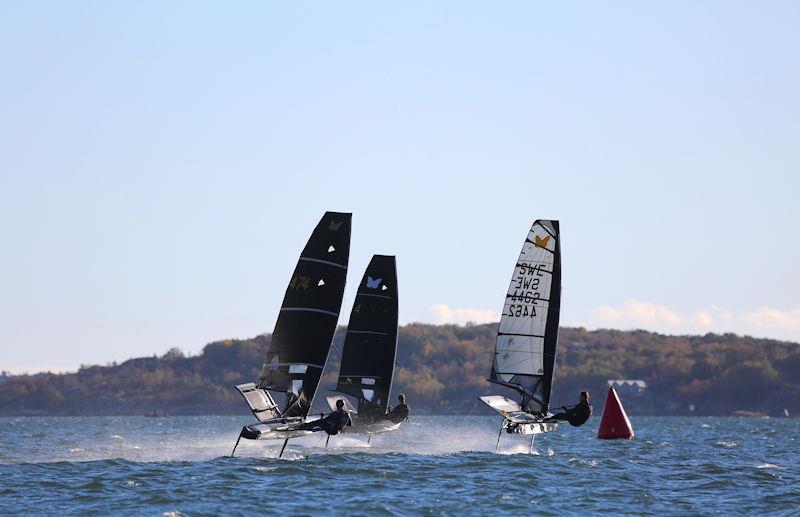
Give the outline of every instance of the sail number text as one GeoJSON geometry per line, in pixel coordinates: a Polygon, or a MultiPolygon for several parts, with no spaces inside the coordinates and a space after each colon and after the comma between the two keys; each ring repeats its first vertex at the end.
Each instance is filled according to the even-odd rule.
{"type": "Polygon", "coordinates": [[[539,290],[541,283],[541,279],[546,271],[542,268],[542,264],[531,266],[522,264],[518,266],[518,271],[512,282],[513,294],[510,295],[510,302],[516,302],[509,305],[507,315],[517,317],[535,317],[537,314],[536,308],[538,301],[541,297],[539,290]]]}
{"type": "Polygon", "coordinates": [[[292,290],[300,290],[300,289],[304,290],[308,289],[310,280],[312,280],[308,277],[301,276],[297,276],[292,278],[289,284],[289,288],[292,290]]]}

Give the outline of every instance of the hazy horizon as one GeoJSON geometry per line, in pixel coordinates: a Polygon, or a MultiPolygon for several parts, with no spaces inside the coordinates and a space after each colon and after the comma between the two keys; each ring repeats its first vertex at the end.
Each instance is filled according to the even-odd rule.
{"type": "Polygon", "coordinates": [[[797,206],[800,129],[799,5],[790,1],[765,4],[683,1],[668,4],[512,3],[495,6],[466,2],[305,6],[249,2],[235,4],[54,2],[0,4],[0,52],[6,69],[0,87],[0,229],[5,240],[0,260],[0,370],[69,369],[167,352],[173,346],[195,354],[209,341],[271,332],[291,271],[314,225],[326,210],[353,212],[351,259],[340,324],[347,324],[356,284],[373,253],[397,254],[401,322],[442,323],[497,321],[514,261],[534,218],[560,219],[563,241],[563,326],[638,328],[670,334],[727,332],[800,342],[799,212],[797,206]]]}

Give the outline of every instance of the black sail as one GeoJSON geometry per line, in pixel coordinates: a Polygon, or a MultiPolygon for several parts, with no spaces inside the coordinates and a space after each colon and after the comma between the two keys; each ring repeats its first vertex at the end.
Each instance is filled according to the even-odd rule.
{"type": "Polygon", "coordinates": [[[536,220],[530,230],[517,261],[507,293],[496,342],[496,346],[490,381],[516,389],[522,396],[522,408],[532,413],[546,413],[549,408],[557,345],[561,295],[561,255],[559,222],[554,220],[536,220]]]}
{"type": "Polygon", "coordinates": [[[287,394],[283,416],[306,416],[319,382],[337,324],[344,291],[349,255],[351,228],[351,213],[326,212],[312,234],[303,251],[288,285],[257,387],[270,390],[281,391],[287,394]]]}
{"type": "Polygon", "coordinates": [[[359,398],[359,414],[370,416],[383,415],[387,411],[394,370],[397,343],[398,321],[398,294],[395,256],[373,255],[359,286],[351,314],[343,347],[340,371],[336,391],[359,398]]]}

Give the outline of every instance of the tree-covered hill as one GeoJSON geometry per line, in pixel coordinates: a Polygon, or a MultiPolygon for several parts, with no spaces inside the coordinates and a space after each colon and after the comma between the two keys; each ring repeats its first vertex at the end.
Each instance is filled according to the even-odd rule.
{"type": "MultiPolygon", "coordinates": [[[[588,330],[565,327],[561,332],[552,405],[573,404],[580,389],[591,390],[596,412],[601,411],[608,379],[643,379],[649,384],[644,394],[622,397],[627,410],[634,414],[678,414],[723,415],[742,410],[778,415],[785,407],[794,415],[800,414],[800,348],[799,344],[731,335],[669,336],[642,331],[588,330]]],[[[252,339],[220,341],[208,344],[198,356],[186,357],[175,348],[161,357],[136,358],[117,365],[84,367],[71,374],[42,374],[4,377],[0,383],[0,415],[74,415],[141,414],[154,411],[175,414],[231,413],[250,414],[233,385],[256,379],[271,337],[261,336],[252,339]]],[[[412,324],[400,328],[397,372],[394,392],[406,392],[413,410],[419,413],[489,413],[475,397],[486,394],[514,394],[486,382],[491,362],[496,324],[467,326],[412,324]]],[[[323,379],[323,390],[331,388],[338,366],[335,351],[323,379]]],[[[345,333],[340,327],[334,341],[339,347],[345,333]]]]}

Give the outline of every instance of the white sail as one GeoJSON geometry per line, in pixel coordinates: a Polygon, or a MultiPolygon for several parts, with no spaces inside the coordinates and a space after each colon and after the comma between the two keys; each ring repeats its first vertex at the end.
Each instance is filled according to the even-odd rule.
{"type": "Polygon", "coordinates": [[[514,269],[507,293],[499,328],[492,372],[492,380],[517,386],[529,395],[539,394],[536,398],[541,406],[546,407],[548,402],[558,327],[558,315],[560,295],[560,261],[559,230],[557,221],[538,220],[532,225],[514,269]],[[548,386],[542,385],[541,378],[546,378],[548,386]]]}

